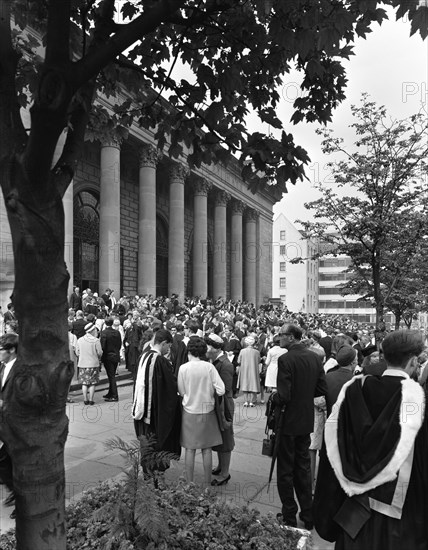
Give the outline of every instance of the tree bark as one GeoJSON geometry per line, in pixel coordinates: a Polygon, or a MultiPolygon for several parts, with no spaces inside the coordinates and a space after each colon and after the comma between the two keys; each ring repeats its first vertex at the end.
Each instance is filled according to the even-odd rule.
{"type": "Polygon", "coordinates": [[[5,202],[12,235],[15,264],[15,285],[12,298],[19,323],[19,341],[18,358],[11,372],[11,378],[5,388],[0,427],[0,439],[4,441],[12,460],[17,513],[16,532],[18,550],[66,550],[64,447],[68,431],[68,419],[65,413],[65,405],[69,386],[73,373],[73,363],[69,360],[67,314],[67,289],[69,277],[64,261],[64,215],[61,197],[55,192],[41,205],[29,191],[32,181],[28,181],[19,159],[12,160],[13,169],[9,173],[9,191],[5,193],[5,202]]]}

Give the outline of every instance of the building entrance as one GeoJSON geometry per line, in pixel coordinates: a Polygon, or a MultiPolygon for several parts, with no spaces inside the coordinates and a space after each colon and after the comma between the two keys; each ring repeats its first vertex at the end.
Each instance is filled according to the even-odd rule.
{"type": "Polygon", "coordinates": [[[74,283],[82,289],[82,292],[88,288],[95,292],[99,292],[99,196],[93,192],[85,190],[77,193],[74,199],[74,245],[73,249],[74,261],[74,283]]]}

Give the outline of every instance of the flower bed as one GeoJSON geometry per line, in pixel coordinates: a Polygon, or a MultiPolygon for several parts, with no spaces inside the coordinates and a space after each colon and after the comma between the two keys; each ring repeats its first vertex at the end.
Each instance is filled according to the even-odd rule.
{"type": "MultiPolygon", "coordinates": [[[[267,549],[286,550],[302,549],[306,539],[302,535],[302,531],[284,528],[271,516],[261,516],[258,511],[244,507],[230,506],[219,500],[214,492],[209,490],[202,493],[200,488],[192,484],[188,485],[181,481],[174,485],[156,488],[146,481],[144,489],[140,488],[138,501],[131,500],[122,483],[111,485],[104,483],[82,495],[78,501],[68,506],[66,514],[67,520],[67,550],[124,550],[157,549],[172,550],[176,549],[197,550],[263,550],[267,549]]],[[[0,549],[5,550],[16,550],[15,539],[12,531],[0,537],[0,549]]]]}

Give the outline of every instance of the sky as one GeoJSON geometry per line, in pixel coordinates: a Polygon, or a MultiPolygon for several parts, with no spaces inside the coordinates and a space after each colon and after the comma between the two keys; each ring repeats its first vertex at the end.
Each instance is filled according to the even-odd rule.
{"type": "MultiPolygon", "coordinates": [[[[428,41],[423,42],[419,34],[410,37],[410,22],[401,20],[396,21],[392,10],[387,11],[392,14],[392,20],[386,21],[381,25],[373,25],[373,31],[366,40],[360,39],[355,43],[354,54],[346,64],[348,83],[346,94],[347,98],[334,113],[332,123],[328,125],[339,136],[345,138],[345,143],[353,143],[352,130],[348,127],[352,122],[350,106],[359,104],[362,92],[367,92],[372,100],[386,107],[389,115],[395,118],[404,118],[419,111],[424,106],[427,113],[428,101],[428,41]]],[[[320,144],[321,138],[315,134],[316,125],[301,124],[296,126],[287,123],[292,113],[292,103],[298,92],[298,86],[291,77],[282,89],[282,100],[278,112],[285,125],[285,129],[294,134],[296,142],[308,151],[311,161],[306,171],[309,181],[300,182],[295,185],[288,184],[288,193],[283,195],[283,199],[274,206],[274,218],[281,212],[293,223],[296,219],[311,220],[311,214],[304,206],[305,202],[316,200],[319,196],[312,186],[315,178],[323,182],[329,177],[325,165],[331,158],[322,154],[320,144]]]]}

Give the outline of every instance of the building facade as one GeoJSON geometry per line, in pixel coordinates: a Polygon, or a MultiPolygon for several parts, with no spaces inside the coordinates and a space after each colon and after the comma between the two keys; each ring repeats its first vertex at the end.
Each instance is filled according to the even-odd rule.
{"type": "Polygon", "coordinates": [[[316,244],[305,238],[289,220],[283,214],[279,214],[274,220],[273,227],[273,251],[272,284],[273,298],[280,298],[290,311],[297,312],[316,313],[318,309],[318,261],[311,259],[317,251],[316,244]],[[302,258],[302,262],[296,263],[290,263],[297,258],[302,258]]]}
{"type": "MultiPolygon", "coordinates": [[[[190,171],[187,165],[185,153],[177,162],[159,154],[154,145],[153,133],[143,128],[133,127],[127,140],[121,142],[111,139],[86,143],[83,157],[76,170],[74,179],[64,198],[65,224],[65,259],[70,275],[70,290],[73,283],[83,289],[88,288],[103,293],[106,288],[115,289],[115,295],[134,294],[197,296],[249,301],[258,305],[266,301],[271,294],[271,280],[272,207],[281,194],[273,187],[253,195],[241,177],[238,163],[234,160],[227,166],[214,164],[190,171]]],[[[10,231],[2,197],[0,203],[0,239],[2,250],[2,260],[0,268],[0,298],[3,309],[9,301],[13,289],[14,271],[10,231]]]]}
{"type": "Polygon", "coordinates": [[[367,302],[358,301],[359,295],[348,295],[342,296],[340,287],[352,278],[352,273],[347,271],[353,263],[348,256],[342,255],[325,255],[319,259],[319,313],[345,315],[356,321],[366,323],[375,323],[376,314],[374,308],[370,306],[367,302]]]}

